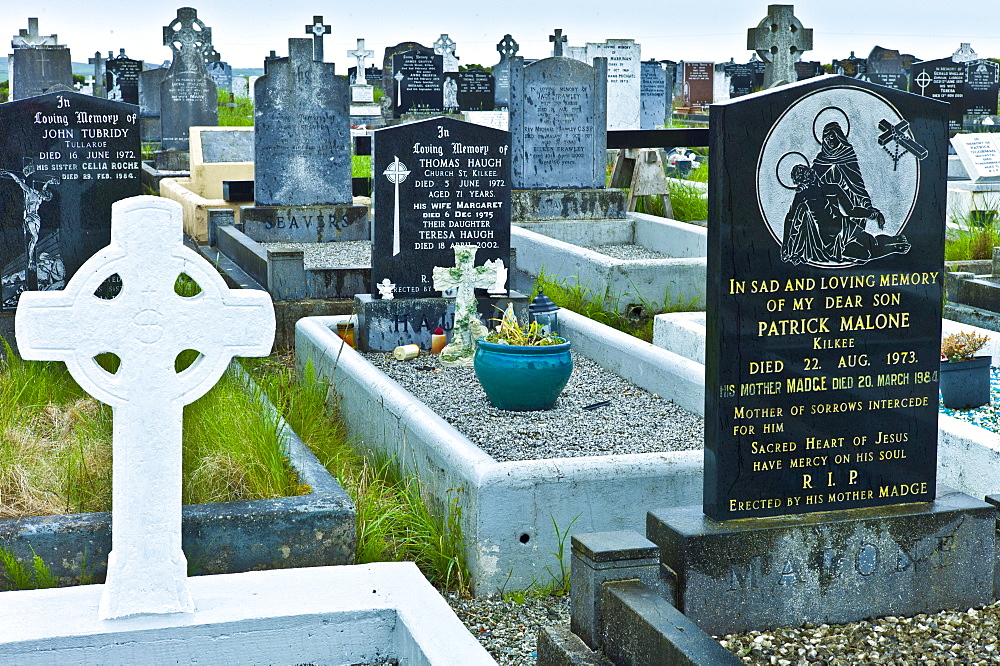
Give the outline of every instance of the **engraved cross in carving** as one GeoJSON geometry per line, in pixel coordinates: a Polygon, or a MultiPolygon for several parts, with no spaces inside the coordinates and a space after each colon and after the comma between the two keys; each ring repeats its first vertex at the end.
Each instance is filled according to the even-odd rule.
{"type": "Polygon", "coordinates": [[[794,82],[798,79],[794,65],[801,57],[803,52],[813,48],[813,29],[804,29],[802,24],[793,14],[793,5],[768,5],[768,15],[760,21],[758,27],[748,29],[747,49],[755,51],[766,64],[763,87],[768,88],[779,81],[794,82]]]}
{"type": "Polygon", "coordinates": [[[203,63],[205,55],[212,49],[212,30],[197,18],[197,10],[189,7],[184,7],[177,10],[177,17],[169,24],[163,28],[163,44],[171,48],[173,55],[172,69],[177,62],[183,63],[184,69],[196,69],[198,61],[203,63]]]}
{"type": "Polygon", "coordinates": [[[563,44],[567,41],[568,37],[562,34],[562,29],[555,29],[554,34],[549,36],[549,41],[553,43],[553,56],[563,56],[563,44]]]}
{"type": "Polygon", "coordinates": [[[502,40],[497,44],[496,49],[500,53],[502,62],[508,60],[515,55],[519,49],[519,45],[510,34],[505,34],[502,40]]]}
{"type": "Polygon", "coordinates": [[[356,58],[357,62],[357,81],[362,82],[366,81],[364,74],[366,66],[365,63],[366,59],[374,56],[374,50],[365,50],[365,41],[363,38],[357,39],[357,48],[354,50],[348,50],[347,56],[356,58]]]}
{"type": "Polygon", "coordinates": [[[331,34],[332,30],[331,25],[323,23],[323,16],[313,16],[313,23],[305,25],[305,34],[313,36],[313,61],[324,62],[324,52],[323,39],[325,34],[331,34]]]}
{"type": "Polygon", "coordinates": [[[204,394],[217,382],[234,356],[263,356],[270,352],[274,331],[274,311],[268,294],[255,290],[230,290],[210,264],[182,244],[182,211],[177,203],[159,197],[143,196],[117,201],[112,207],[111,243],[84,263],[62,291],[27,292],[21,295],[16,314],[15,335],[23,359],[64,361],[74,379],[93,396],[113,407],[113,526],[107,578],[99,608],[99,618],[110,619],[140,614],[190,612],[195,609],[187,587],[186,560],[181,548],[182,407],[204,394]],[[202,292],[185,298],[175,291],[175,282],[183,273],[196,281],[202,292]],[[105,280],[116,274],[121,278],[121,290],[109,299],[96,296],[105,280]],[[180,373],[174,368],[178,354],[192,348],[202,355],[180,373]],[[117,356],[121,365],[114,374],[103,369],[94,358],[107,352],[117,356]]]}

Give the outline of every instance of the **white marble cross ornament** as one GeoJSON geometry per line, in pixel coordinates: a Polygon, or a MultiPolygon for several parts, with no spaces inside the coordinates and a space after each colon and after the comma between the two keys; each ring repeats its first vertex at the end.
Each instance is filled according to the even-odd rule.
{"type": "Polygon", "coordinates": [[[472,366],[476,340],[488,332],[478,317],[478,305],[475,295],[475,288],[493,288],[497,280],[497,267],[492,264],[475,267],[475,256],[478,249],[478,245],[454,245],[455,265],[451,267],[434,267],[433,272],[433,289],[444,292],[449,289],[457,288],[455,303],[455,320],[451,342],[442,349],[439,358],[443,366],[472,366]]]}
{"type": "Polygon", "coordinates": [[[25,292],[20,296],[15,323],[16,342],[24,359],[64,361],[74,379],[91,395],[113,407],[113,473],[112,550],[109,555],[107,579],[99,607],[100,620],[141,614],[191,612],[195,609],[187,587],[186,559],[181,547],[182,424],[183,406],[203,395],[217,382],[234,356],[264,356],[270,352],[276,323],[269,294],[254,290],[230,290],[212,266],[183,244],[181,205],[161,197],[141,196],[117,201],[112,207],[111,243],[84,263],[62,291],[25,292]],[[200,293],[184,298],[174,288],[182,273],[200,285],[200,293]],[[177,355],[190,348],[202,354],[181,373],[174,368],[177,355]],[[120,358],[120,368],[111,375],[94,358],[108,352],[120,358]],[[122,289],[112,297],[101,289],[106,279],[118,274],[122,289]]]}

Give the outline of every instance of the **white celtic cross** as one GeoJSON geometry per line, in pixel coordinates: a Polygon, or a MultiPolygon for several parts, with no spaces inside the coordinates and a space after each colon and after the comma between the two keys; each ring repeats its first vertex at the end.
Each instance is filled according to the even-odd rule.
{"type": "Polygon", "coordinates": [[[394,218],[393,241],[393,249],[392,256],[398,255],[400,251],[400,217],[399,194],[399,184],[403,182],[410,173],[410,172],[403,163],[399,161],[398,157],[394,155],[394,161],[387,166],[383,173],[389,181],[394,184],[394,218]]]}
{"type": "Polygon", "coordinates": [[[230,290],[210,264],[182,244],[182,207],[161,197],[143,196],[117,201],[112,207],[111,243],[86,261],[62,291],[23,292],[16,312],[15,331],[19,351],[24,359],[64,361],[74,379],[91,395],[113,407],[113,528],[107,578],[98,612],[101,620],[150,613],[193,612],[193,602],[187,588],[186,560],[181,547],[182,407],[203,395],[217,382],[234,356],[262,356],[270,353],[275,325],[273,306],[265,291],[230,290]],[[200,294],[184,298],[174,290],[180,275],[190,276],[201,288],[200,294]],[[114,375],[100,367],[94,357],[110,352],[120,358],[120,367],[114,375]],[[182,372],[175,371],[176,356],[190,348],[202,354],[182,372]],[[112,297],[101,289],[106,279],[118,274],[122,289],[112,297]]]}

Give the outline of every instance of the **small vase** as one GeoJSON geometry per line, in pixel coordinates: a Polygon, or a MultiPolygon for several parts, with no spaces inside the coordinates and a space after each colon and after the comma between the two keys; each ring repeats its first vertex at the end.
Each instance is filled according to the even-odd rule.
{"type": "Polygon", "coordinates": [[[971,409],[991,403],[990,396],[991,389],[990,382],[991,356],[983,356],[964,361],[950,361],[941,363],[940,370],[940,389],[944,406],[951,409],[971,409]]]}
{"type": "Polygon", "coordinates": [[[479,339],[474,359],[475,373],[492,404],[499,409],[515,411],[527,411],[551,409],[568,381],[573,369],[573,365],[569,342],[545,346],[528,346],[496,344],[479,339]]]}

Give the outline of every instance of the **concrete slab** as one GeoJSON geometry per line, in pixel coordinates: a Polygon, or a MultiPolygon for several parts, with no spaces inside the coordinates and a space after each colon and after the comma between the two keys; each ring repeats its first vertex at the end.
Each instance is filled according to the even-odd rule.
{"type": "Polygon", "coordinates": [[[5,612],[4,630],[0,636],[0,662],[25,665],[210,663],[215,664],[350,664],[380,662],[393,658],[410,665],[496,664],[412,563],[379,563],[366,565],[264,571],[199,577],[188,580],[196,612],[98,621],[97,607],[104,585],[0,593],[0,606],[5,612]]]}
{"type": "MultiPolygon", "coordinates": [[[[440,507],[448,506],[457,495],[473,586],[479,596],[550,581],[550,570],[559,572],[559,563],[552,553],[558,552],[559,542],[553,524],[566,531],[572,523],[572,533],[645,529],[645,511],[651,506],[676,506],[700,501],[703,452],[695,451],[497,462],[394,381],[384,375],[335,335],[336,324],[348,317],[312,317],[298,321],[296,333],[296,356],[300,369],[309,361],[320,377],[329,380],[341,398],[340,408],[352,434],[366,447],[387,454],[420,479],[423,491],[440,507]]],[[[697,364],[568,311],[559,314],[562,331],[578,351],[627,379],[688,409],[696,407],[697,364]]]]}
{"type": "Polygon", "coordinates": [[[542,273],[573,284],[577,281],[597,294],[609,294],[618,297],[618,307],[623,310],[629,303],[659,303],[678,300],[695,301],[703,308],[705,301],[707,234],[703,227],[638,213],[629,213],[625,220],[572,221],[539,223],[512,227],[511,244],[517,250],[518,270],[533,277],[542,273]],[[634,243],[667,255],[665,259],[621,260],[588,249],[583,246],[634,243]]]}

